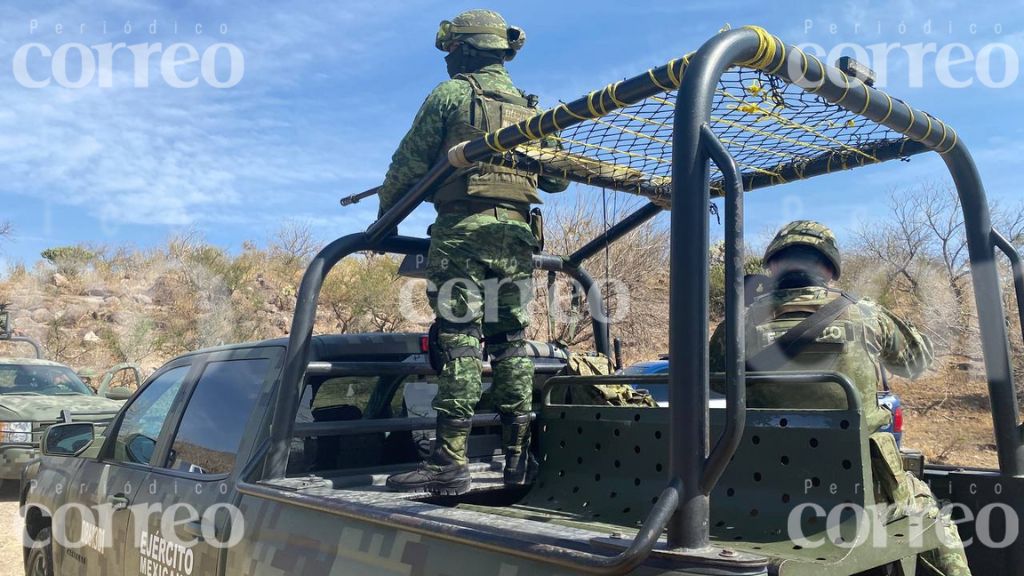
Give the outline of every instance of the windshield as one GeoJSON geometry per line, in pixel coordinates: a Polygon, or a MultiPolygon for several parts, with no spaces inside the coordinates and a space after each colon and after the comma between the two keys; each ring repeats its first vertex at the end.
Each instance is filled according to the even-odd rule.
{"type": "Polygon", "coordinates": [[[92,391],[88,388],[70,368],[64,366],[0,364],[0,394],[9,395],[93,395],[92,391]]]}

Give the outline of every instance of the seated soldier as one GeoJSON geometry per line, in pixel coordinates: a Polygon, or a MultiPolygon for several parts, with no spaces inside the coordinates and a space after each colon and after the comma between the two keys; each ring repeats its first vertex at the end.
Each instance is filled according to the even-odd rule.
{"type": "MultiPolygon", "coordinates": [[[[878,431],[891,421],[891,413],[878,405],[877,394],[885,369],[912,380],[928,369],[934,359],[930,340],[905,321],[872,301],[860,300],[829,286],[841,274],[841,258],[834,235],[826,226],[810,221],[795,221],[782,228],[767,249],[763,263],[772,275],[769,291],[754,300],[748,310],[746,326],[747,371],[834,371],[847,375],[859,389],[871,438],[872,463],[877,501],[891,504],[889,518],[896,519],[909,511],[939,519],[944,528],[943,547],[919,558],[935,575],[962,576],[970,574],[961,540],[948,515],[941,516],[937,503],[927,484],[905,471],[893,434],[878,431]]],[[[846,408],[846,395],[833,383],[802,385],[764,384],[748,387],[748,404],[755,408],[846,408]]],[[[725,332],[722,324],[712,337],[710,364],[712,372],[725,370],[725,332]]]]}

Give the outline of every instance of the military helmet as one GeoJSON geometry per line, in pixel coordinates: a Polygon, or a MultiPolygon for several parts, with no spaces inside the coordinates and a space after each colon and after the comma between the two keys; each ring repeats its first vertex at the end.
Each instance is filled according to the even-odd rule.
{"type": "Polygon", "coordinates": [[[766,250],[763,261],[768,264],[772,258],[785,249],[794,246],[807,246],[816,250],[826,258],[833,267],[833,281],[841,276],[841,257],[834,233],[826,226],[817,222],[806,220],[799,220],[786,225],[778,232],[766,250]]]}
{"type": "Polygon", "coordinates": [[[435,40],[435,46],[440,50],[448,52],[454,42],[463,42],[479,50],[502,50],[506,52],[505,59],[510,61],[525,43],[525,32],[520,28],[508,25],[502,16],[495,11],[475,9],[461,13],[450,21],[446,20],[441,22],[435,40]]]}

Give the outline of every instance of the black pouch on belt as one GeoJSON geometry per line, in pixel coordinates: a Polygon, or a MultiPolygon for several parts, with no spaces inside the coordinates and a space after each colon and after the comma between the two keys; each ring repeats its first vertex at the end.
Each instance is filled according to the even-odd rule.
{"type": "Polygon", "coordinates": [[[535,207],[530,210],[530,226],[533,234],[537,242],[537,247],[536,252],[540,252],[544,250],[545,237],[544,239],[543,217],[540,208],[535,207]]]}

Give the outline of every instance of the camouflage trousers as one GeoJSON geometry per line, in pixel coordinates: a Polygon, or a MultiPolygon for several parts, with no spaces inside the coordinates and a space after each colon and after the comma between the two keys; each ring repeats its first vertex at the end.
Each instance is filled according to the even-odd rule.
{"type": "Polygon", "coordinates": [[[955,524],[949,515],[941,510],[938,502],[928,485],[904,469],[895,438],[890,433],[876,433],[871,436],[872,452],[872,466],[876,481],[876,501],[892,504],[889,515],[892,520],[914,514],[936,522],[936,527],[942,531],[940,547],[921,554],[918,560],[925,576],[971,576],[964,548],[955,524]]]}
{"type": "Polygon", "coordinates": [[[428,298],[438,320],[440,344],[446,359],[438,380],[438,392],[432,404],[440,416],[459,419],[471,418],[481,395],[481,337],[488,341],[487,350],[492,359],[493,377],[491,396],[497,411],[506,414],[523,414],[531,409],[533,382],[533,362],[525,354],[525,330],[529,324],[528,306],[532,298],[532,259],[536,241],[528,224],[510,216],[510,211],[499,208],[492,214],[468,214],[442,209],[431,229],[431,242],[428,257],[428,298]]]}

